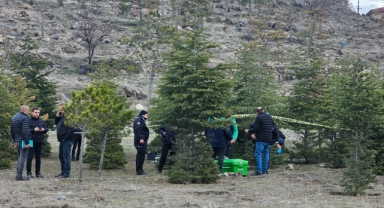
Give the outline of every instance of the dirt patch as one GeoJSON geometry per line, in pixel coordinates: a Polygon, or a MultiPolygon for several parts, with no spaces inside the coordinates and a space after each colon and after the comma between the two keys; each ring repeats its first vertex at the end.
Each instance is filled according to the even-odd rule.
{"type": "MultiPolygon", "coordinates": [[[[249,208],[282,206],[286,208],[307,207],[382,207],[381,202],[384,188],[380,182],[372,190],[368,190],[366,195],[357,197],[345,196],[338,184],[341,178],[342,170],[337,170],[320,167],[316,165],[301,165],[293,170],[287,170],[283,167],[270,170],[268,175],[257,177],[252,176],[242,177],[234,176],[224,177],[215,184],[171,184],[167,182],[166,169],[161,175],[157,174],[155,165],[149,161],[144,164],[144,168],[148,175],[139,177],[135,173],[135,150],[133,146],[132,138],[123,138],[123,145],[128,162],[124,169],[103,171],[102,177],[97,177],[97,171],[86,169],[83,173],[83,183],[79,183],[77,179],[78,173],[78,161],[72,162],[72,168],[71,177],[67,179],[58,179],[53,176],[59,173],[60,167],[58,156],[58,141],[51,134],[52,155],[42,160],[42,169],[43,179],[35,179],[27,181],[14,181],[16,162],[14,162],[11,169],[0,170],[0,207],[145,207],[213,207],[245,207],[249,208]]],[[[383,181],[383,177],[378,177],[378,181],[383,181]]]]}

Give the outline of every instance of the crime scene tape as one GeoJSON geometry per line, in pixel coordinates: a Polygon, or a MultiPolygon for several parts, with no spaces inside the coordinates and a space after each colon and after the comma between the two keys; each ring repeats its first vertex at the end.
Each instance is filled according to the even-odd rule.
{"type": "MultiPolygon", "coordinates": [[[[328,126],[314,123],[298,120],[290,118],[283,117],[277,116],[270,116],[273,118],[277,120],[285,121],[288,122],[301,124],[315,126],[326,128],[334,129],[335,127],[328,126]]],[[[237,118],[255,117],[257,116],[254,114],[238,114],[236,115],[232,115],[232,117],[237,118]]]]}

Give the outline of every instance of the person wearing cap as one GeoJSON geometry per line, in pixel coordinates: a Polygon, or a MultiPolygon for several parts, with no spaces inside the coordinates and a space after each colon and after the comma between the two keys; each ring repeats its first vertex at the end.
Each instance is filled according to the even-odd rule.
{"type": "Polygon", "coordinates": [[[145,156],[147,152],[147,142],[149,135],[149,130],[147,126],[146,121],[148,118],[148,112],[144,110],[141,110],[137,117],[134,121],[133,125],[134,135],[134,145],[137,151],[136,158],[136,171],[137,175],[146,175],[146,174],[143,169],[143,165],[145,160],[145,156]]]}
{"type": "Polygon", "coordinates": [[[162,142],[162,146],[161,155],[158,168],[158,173],[161,174],[166,161],[167,156],[169,151],[171,156],[175,155],[176,153],[174,150],[173,146],[176,142],[177,136],[176,129],[177,131],[177,126],[174,125],[174,126],[166,128],[162,127],[161,126],[158,130],[158,133],[162,136],[161,140],[162,142]]]}

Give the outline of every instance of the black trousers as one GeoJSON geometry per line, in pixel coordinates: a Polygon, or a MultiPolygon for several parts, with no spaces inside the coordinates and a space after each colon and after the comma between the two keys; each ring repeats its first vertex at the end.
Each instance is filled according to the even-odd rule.
{"type": "Polygon", "coordinates": [[[161,156],[160,159],[158,169],[160,172],[162,171],[165,164],[166,160],[169,150],[171,150],[170,155],[172,156],[176,154],[173,150],[172,152],[172,145],[174,144],[170,143],[163,143],[162,146],[161,156]]]}
{"type": "Polygon", "coordinates": [[[33,147],[28,149],[27,164],[26,162],[27,173],[31,173],[32,161],[32,160],[35,156],[35,172],[36,174],[40,174],[41,162],[41,155],[42,151],[43,143],[35,143],[34,141],[33,147]]]}
{"type": "Polygon", "coordinates": [[[73,144],[72,151],[72,159],[80,160],[79,159],[80,154],[81,140],[82,142],[81,136],[75,136],[75,140],[73,144]],[[76,149],[77,147],[77,153],[75,158],[76,149]]]}
{"type": "Polygon", "coordinates": [[[215,159],[217,155],[218,159],[218,164],[220,173],[222,172],[222,168],[224,159],[225,151],[226,151],[226,147],[225,146],[223,147],[212,147],[212,148],[214,152],[213,156],[211,156],[215,159]]]}
{"type": "Polygon", "coordinates": [[[142,172],[143,170],[143,165],[145,160],[145,156],[147,152],[147,141],[145,141],[144,144],[141,144],[135,145],[136,151],[137,149],[136,160],[136,172],[142,172]]]}

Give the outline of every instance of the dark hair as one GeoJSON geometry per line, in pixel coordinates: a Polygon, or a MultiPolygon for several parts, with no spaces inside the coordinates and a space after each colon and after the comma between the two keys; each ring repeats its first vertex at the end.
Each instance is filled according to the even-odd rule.
{"type": "Polygon", "coordinates": [[[262,107],[258,107],[256,110],[257,113],[259,113],[263,112],[263,108],[262,107]]]}
{"type": "Polygon", "coordinates": [[[41,110],[37,107],[33,107],[32,110],[33,113],[35,110],[41,110]]]}

